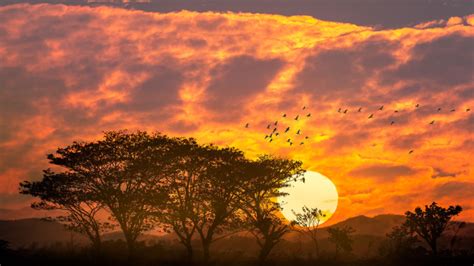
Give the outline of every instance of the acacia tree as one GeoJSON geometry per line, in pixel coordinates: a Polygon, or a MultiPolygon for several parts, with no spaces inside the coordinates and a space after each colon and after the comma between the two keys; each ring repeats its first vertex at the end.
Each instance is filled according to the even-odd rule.
{"type": "Polygon", "coordinates": [[[159,212],[157,218],[165,227],[169,231],[173,231],[186,249],[187,257],[188,261],[192,261],[194,253],[192,243],[193,237],[195,236],[197,223],[197,214],[200,202],[200,197],[199,193],[204,191],[203,175],[206,170],[208,159],[206,155],[205,149],[196,143],[195,139],[180,139],[178,145],[176,145],[172,153],[173,160],[170,161],[171,169],[165,177],[164,184],[168,194],[165,207],[163,212],[159,212]]]}
{"type": "Polygon", "coordinates": [[[133,257],[137,238],[142,232],[151,228],[150,219],[153,210],[156,214],[156,206],[158,202],[164,202],[166,195],[160,182],[167,170],[169,158],[169,153],[176,141],[158,133],[149,135],[145,132],[128,133],[124,131],[113,131],[104,133],[104,139],[94,142],[75,142],[71,145],[57,150],[55,154],[48,155],[50,162],[65,169],[64,173],[76,183],[81,183],[81,188],[89,193],[91,201],[105,207],[110,212],[112,217],[119,225],[124,235],[129,251],[129,257],[133,257]]]}
{"type": "Polygon", "coordinates": [[[245,187],[245,193],[241,201],[242,210],[245,215],[249,230],[254,236],[260,248],[258,258],[260,263],[263,264],[273,248],[281,239],[283,235],[289,231],[289,226],[280,219],[279,215],[281,211],[281,206],[275,199],[285,195],[279,190],[285,187],[289,186],[290,182],[295,181],[305,172],[301,167],[302,162],[275,158],[268,156],[261,156],[255,161],[251,161],[246,169],[246,174],[249,178],[248,183],[245,187]]]}
{"type": "Polygon", "coordinates": [[[51,210],[59,210],[64,211],[66,215],[56,217],[52,219],[65,225],[68,229],[84,235],[91,241],[94,252],[99,256],[101,252],[101,234],[113,227],[109,222],[101,222],[97,217],[98,213],[103,210],[103,206],[91,200],[91,196],[81,182],[76,182],[73,175],[66,173],[55,174],[49,169],[44,171],[43,180],[35,182],[29,182],[27,181],[20,183],[20,193],[29,195],[40,198],[40,201],[32,204],[32,208],[36,209],[51,210]]]}
{"type": "Polygon", "coordinates": [[[426,205],[423,211],[419,206],[413,212],[407,211],[405,214],[406,218],[406,222],[402,225],[412,232],[414,232],[423,239],[424,239],[431,249],[433,254],[437,255],[437,241],[442,234],[446,229],[452,217],[458,215],[462,211],[462,207],[458,205],[446,208],[439,206],[434,201],[430,206],[426,205]]]}
{"type": "Polygon", "coordinates": [[[353,240],[351,236],[351,234],[355,232],[355,230],[348,226],[346,226],[341,228],[335,227],[331,227],[327,229],[327,230],[329,234],[329,241],[333,242],[334,243],[336,248],[335,257],[337,258],[339,253],[339,249],[345,252],[351,252],[352,250],[352,246],[353,240]]]}
{"type": "Polygon", "coordinates": [[[203,146],[203,154],[207,159],[207,163],[198,186],[195,200],[197,201],[195,212],[192,219],[203,248],[203,259],[205,263],[210,260],[210,247],[212,243],[229,235],[242,230],[240,225],[242,225],[241,216],[237,213],[240,208],[240,200],[245,192],[246,177],[244,168],[246,160],[242,152],[234,148],[218,148],[211,145],[207,146],[203,146]]]}
{"type": "Polygon", "coordinates": [[[312,241],[315,247],[316,254],[319,258],[318,228],[322,219],[326,216],[320,209],[316,208],[309,208],[306,206],[302,206],[302,212],[298,213],[293,210],[292,211],[295,216],[295,220],[292,221],[291,224],[294,230],[303,234],[307,235],[312,241]]]}

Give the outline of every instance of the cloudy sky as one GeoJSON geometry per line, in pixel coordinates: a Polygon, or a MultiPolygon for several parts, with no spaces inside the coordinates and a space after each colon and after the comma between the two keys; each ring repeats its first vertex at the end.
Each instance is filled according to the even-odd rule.
{"type": "Polygon", "coordinates": [[[41,5],[16,4],[0,7],[0,170],[0,219],[32,215],[29,209],[30,198],[18,195],[18,183],[23,180],[37,180],[48,165],[45,155],[75,140],[93,140],[99,138],[103,130],[122,129],[156,130],[174,136],[194,136],[201,142],[241,148],[250,157],[266,153],[302,160],[306,168],[327,175],[335,184],[340,194],[339,207],[330,223],[361,214],[370,216],[385,213],[398,213],[434,201],[444,204],[461,204],[465,209],[459,219],[474,221],[472,194],[474,190],[474,111],[466,111],[474,108],[474,14],[428,21],[407,27],[384,29],[374,26],[325,21],[313,17],[242,13],[193,12],[189,11],[158,13],[103,6],[41,5]],[[287,135],[280,135],[271,143],[265,140],[267,125],[276,120],[281,131],[288,127],[295,145],[288,146],[287,135]]]}

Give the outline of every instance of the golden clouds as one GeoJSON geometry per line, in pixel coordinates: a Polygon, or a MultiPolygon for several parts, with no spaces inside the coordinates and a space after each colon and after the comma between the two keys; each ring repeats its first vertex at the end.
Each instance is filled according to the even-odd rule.
{"type": "MultiPolygon", "coordinates": [[[[337,185],[342,198],[336,220],[359,214],[398,212],[438,199],[450,203],[471,204],[468,197],[440,193],[443,187],[457,187],[452,182],[472,183],[473,167],[466,155],[472,153],[473,114],[464,110],[474,106],[472,63],[474,59],[472,17],[452,19],[443,24],[390,30],[380,30],[348,24],[322,21],[310,17],[249,14],[180,12],[163,14],[104,7],[45,5],[13,5],[0,8],[0,84],[1,120],[0,145],[1,153],[0,174],[3,181],[38,177],[45,166],[44,153],[74,140],[96,138],[103,130],[124,128],[162,131],[171,134],[194,136],[203,142],[237,146],[252,156],[262,153],[271,153],[303,160],[306,167],[330,177],[337,185]],[[289,146],[283,133],[270,144],[264,139],[267,124],[279,120],[279,130],[288,127],[296,144],[304,140],[305,144],[289,146]],[[400,195],[411,195],[412,199],[400,204],[400,195]],[[338,108],[349,109],[347,114],[337,113],[338,108]],[[372,188],[370,193],[357,193],[364,188],[372,188]],[[293,118],[298,114],[303,117],[296,122],[293,118]],[[282,119],[283,112],[292,118],[282,119]],[[250,129],[242,127],[249,121],[250,129]],[[302,135],[294,135],[299,128],[302,135]]],[[[474,212],[466,210],[465,218],[474,219],[474,212]]]]}

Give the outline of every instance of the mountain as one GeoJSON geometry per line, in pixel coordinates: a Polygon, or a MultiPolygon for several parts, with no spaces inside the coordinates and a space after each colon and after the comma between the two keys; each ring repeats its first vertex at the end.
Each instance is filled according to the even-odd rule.
{"type": "Polygon", "coordinates": [[[391,231],[393,227],[401,225],[405,219],[404,216],[400,215],[385,214],[381,215],[375,216],[371,218],[363,215],[354,217],[348,219],[333,225],[333,227],[339,227],[350,226],[356,230],[355,234],[366,235],[380,236],[384,236],[391,231]]]}

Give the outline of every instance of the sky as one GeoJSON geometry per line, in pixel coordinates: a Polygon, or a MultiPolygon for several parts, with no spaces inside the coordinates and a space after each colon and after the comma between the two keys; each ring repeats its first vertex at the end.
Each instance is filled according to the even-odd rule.
{"type": "Polygon", "coordinates": [[[290,16],[250,13],[186,12],[156,13],[102,6],[40,5],[16,4],[0,7],[0,166],[0,219],[17,218],[39,214],[29,208],[32,198],[18,194],[18,182],[41,179],[41,170],[48,167],[46,155],[76,140],[92,141],[101,137],[102,131],[119,129],[159,131],[168,135],[194,137],[200,142],[240,148],[251,158],[261,154],[271,154],[303,161],[304,168],[326,175],[336,186],[340,197],[337,210],[330,224],[357,215],[400,214],[415,207],[436,201],[442,205],[460,204],[465,208],[458,219],[474,222],[472,194],[474,190],[474,111],[466,111],[474,108],[474,15],[428,21],[407,27],[384,29],[378,27],[320,20],[309,16],[290,16]],[[278,132],[290,127],[290,131],[277,137],[270,143],[263,137],[268,134],[267,125],[278,120],[278,132]],[[295,142],[291,147],[286,140],[288,135],[295,142]]]}

